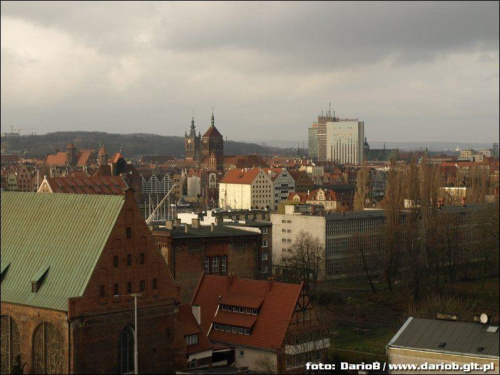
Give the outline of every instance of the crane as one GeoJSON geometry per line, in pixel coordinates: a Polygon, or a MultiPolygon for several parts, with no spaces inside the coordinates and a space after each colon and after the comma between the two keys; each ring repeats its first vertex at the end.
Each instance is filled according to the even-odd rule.
{"type": "Polygon", "coordinates": [[[146,220],[146,224],[149,224],[153,220],[154,216],[159,208],[161,207],[165,200],[170,194],[176,186],[175,183],[172,187],[159,203],[150,215],[146,220]]]}

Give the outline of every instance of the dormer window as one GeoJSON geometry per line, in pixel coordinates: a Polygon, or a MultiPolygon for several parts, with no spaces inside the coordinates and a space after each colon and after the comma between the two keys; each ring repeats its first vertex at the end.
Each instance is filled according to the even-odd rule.
{"type": "Polygon", "coordinates": [[[256,309],[252,309],[252,315],[258,315],[258,310],[256,309]]]}
{"type": "Polygon", "coordinates": [[[192,335],[186,336],[186,344],[189,345],[194,345],[198,343],[198,336],[199,335],[196,334],[192,335]]]}
{"type": "Polygon", "coordinates": [[[50,267],[51,266],[43,266],[31,281],[32,287],[32,292],[36,294],[39,290],[47,274],[50,267]]]}

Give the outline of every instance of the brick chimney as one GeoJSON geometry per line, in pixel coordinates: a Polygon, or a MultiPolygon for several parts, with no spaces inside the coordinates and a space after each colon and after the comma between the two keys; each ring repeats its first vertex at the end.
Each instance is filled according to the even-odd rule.
{"type": "Polygon", "coordinates": [[[198,229],[200,226],[200,222],[199,218],[193,218],[192,221],[192,228],[194,229],[198,229]]]}

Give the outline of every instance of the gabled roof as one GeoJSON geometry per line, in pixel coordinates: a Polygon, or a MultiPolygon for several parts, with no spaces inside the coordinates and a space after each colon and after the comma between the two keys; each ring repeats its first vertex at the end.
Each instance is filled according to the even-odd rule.
{"type": "Polygon", "coordinates": [[[212,138],[222,138],[222,136],[215,126],[211,126],[206,132],[203,136],[203,138],[207,138],[205,137],[212,138]]]}
{"type": "MultiPolygon", "coordinates": [[[[59,152],[54,155],[47,155],[45,162],[48,166],[66,166],[66,152],[59,152]]],[[[83,166],[88,164],[90,158],[94,152],[93,150],[82,150],[77,153],[77,166],[83,166]]]]}
{"type": "Polygon", "coordinates": [[[112,163],[117,163],[119,160],[123,158],[123,156],[120,152],[116,152],[113,157],[108,161],[112,163]]]}
{"type": "Polygon", "coordinates": [[[184,336],[187,336],[197,334],[198,336],[198,343],[193,345],[187,345],[186,349],[188,354],[192,354],[212,349],[212,346],[206,336],[201,329],[192,313],[191,305],[185,304],[179,306],[178,319],[181,325],[184,336]]]}
{"type": "Polygon", "coordinates": [[[68,311],[68,298],[81,296],[99,258],[124,204],[124,196],[111,195],[63,194],[47,194],[12,192],[3,192],[1,206],[1,247],[2,251],[1,264],[11,263],[2,281],[1,301],[63,311],[68,311]],[[49,267],[38,292],[34,293],[31,289],[31,282],[44,267],[49,267]]]}
{"type": "Polygon", "coordinates": [[[209,336],[210,340],[214,342],[232,345],[240,345],[268,350],[275,350],[282,345],[303,286],[294,284],[288,284],[271,281],[263,281],[237,278],[232,276],[227,277],[204,274],[201,279],[192,301],[192,305],[199,305],[201,309],[201,328],[207,334],[212,323],[216,321],[222,324],[241,326],[253,325],[251,335],[243,335],[219,331],[212,329],[209,336]],[[251,315],[225,312],[220,307],[216,316],[216,311],[221,301],[226,301],[233,296],[240,296],[238,303],[245,305],[245,299],[254,304],[257,299],[263,299],[258,315],[251,315]],[[250,321],[255,318],[255,322],[250,321]]]}
{"type": "Polygon", "coordinates": [[[410,317],[389,343],[387,347],[402,348],[427,351],[471,356],[478,357],[492,357],[499,358],[499,332],[498,325],[494,326],[487,324],[414,318],[410,317]]]}
{"type": "Polygon", "coordinates": [[[241,184],[250,184],[254,181],[257,176],[262,170],[258,168],[246,169],[242,169],[236,168],[228,171],[226,173],[222,179],[220,183],[241,184]]]}
{"type": "Polygon", "coordinates": [[[48,183],[53,193],[92,194],[103,194],[122,195],[124,194],[123,190],[127,188],[127,185],[121,176],[98,176],[94,177],[58,177],[46,178],[47,183],[48,183]]]}

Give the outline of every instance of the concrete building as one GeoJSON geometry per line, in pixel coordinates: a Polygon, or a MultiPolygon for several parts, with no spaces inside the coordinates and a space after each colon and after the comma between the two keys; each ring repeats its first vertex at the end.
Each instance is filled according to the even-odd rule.
{"type": "Polygon", "coordinates": [[[274,205],[272,208],[276,211],[278,204],[287,200],[289,193],[295,191],[295,181],[291,175],[288,172],[286,168],[265,168],[264,170],[272,180],[274,185],[274,205]]]}
{"type": "Polygon", "coordinates": [[[327,137],[326,135],[327,161],[334,161],[341,164],[362,164],[364,157],[364,122],[360,121],[357,119],[336,119],[336,121],[327,123],[326,126],[327,137]]]}
{"type": "Polygon", "coordinates": [[[254,168],[250,169],[232,169],[227,172],[219,184],[219,207],[225,209],[252,209],[256,208],[261,209],[272,209],[274,206],[274,185],[272,180],[261,168],[254,168]]]}
{"type": "Polygon", "coordinates": [[[477,374],[493,373],[498,371],[499,361],[499,332],[498,325],[441,320],[423,319],[409,317],[401,328],[387,345],[386,352],[391,365],[408,364],[418,366],[418,369],[399,369],[389,373],[406,374],[466,373],[477,374]],[[489,372],[483,366],[489,366],[489,372]],[[473,368],[474,364],[481,368],[473,368]]]}
{"type": "Polygon", "coordinates": [[[308,152],[309,158],[314,160],[318,160],[318,125],[314,123],[312,127],[308,129],[308,152]]]}

